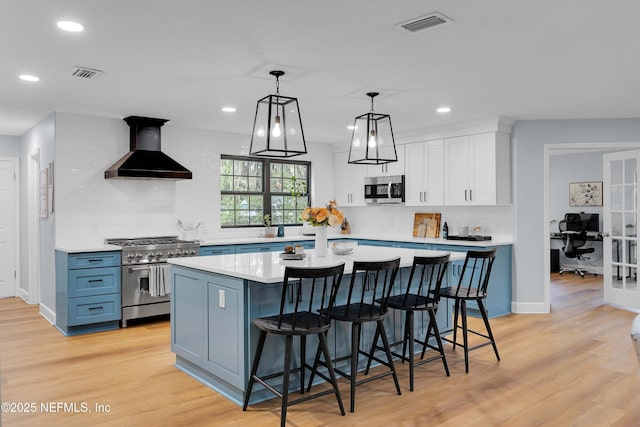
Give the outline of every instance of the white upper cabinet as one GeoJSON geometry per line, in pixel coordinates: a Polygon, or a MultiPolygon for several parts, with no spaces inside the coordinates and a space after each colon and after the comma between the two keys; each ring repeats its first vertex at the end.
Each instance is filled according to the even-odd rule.
{"type": "Polygon", "coordinates": [[[444,139],[444,147],[445,205],[498,205],[511,203],[511,187],[509,135],[501,132],[491,132],[487,133],[444,139]]]}
{"type": "Polygon", "coordinates": [[[367,174],[368,166],[364,165],[356,165],[348,163],[349,152],[334,152],[335,180],[335,195],[338,206],[365,206],[364,191],[364,179],[367,174]]]}
{"type": "Polygon", "coordinates": [[[405,204],[408,206],[444,206],[444,140],[429,141],[407,144],[404,146],[406,179],[405,182],[405,204]]]}
{"type": "Polygon", "coordinates": [[[405,149],[404,145],[396,145],[396,152],[398,161],[381,165],[366,165],[367,173],[366,171],[368,177],[386,176],[402,175],[405,174],[405,149]]]}

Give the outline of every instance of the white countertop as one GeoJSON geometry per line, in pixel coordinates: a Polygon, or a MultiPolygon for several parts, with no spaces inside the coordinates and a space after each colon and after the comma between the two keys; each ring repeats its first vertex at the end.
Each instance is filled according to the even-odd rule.
{"type": "MultiPolygon", "coordinates": [[[[306,258],[302,260],[290,261],[281,260],[279,256],[280,252],[269,252],[207,256],[180,258],[174,258],[167,260],[171,264],[212,273],[216,273],[248,280],[265,283],[281,282],[284,278],[284,271],[286,266],[290,266],[314,268],[330,266],[345,262],[345,274],[351,274],[353,261],[371,261],[388,260],[400,256],[401,258],[400,267],[408,267],[412,265],[414,256],[440,256],[448,252],[439,251],[366,246],[359,246],[354,253],[347,255],[335,255],[330,250],[326,257],[317,257],[314,250],[305,250],[306,258]]],[[[465,252],[450,252],[452,261],[463,260],[466,256],[465,252]]]]}
{"type": "MultiPolygon", "coordinates": [[[[329,240],[338,239],[355,239],[378,240],[411,243],[447,245],[452,246],[485,247],[508,245],[513,243],[512,238],[508,237],[495,237],[489,241],[475,241],[447,240],[440,238],[420,238],[414,237],[410,234],[367,234],[363,233],[355,234],[342,234],[329,230],[328,237],[329,240]]],[[[312,240],[316,239],[314,235],[306,235],[296,234],[291,236],[268,238],[254,236],[252,237],[227,237],[211,239],[207,237],[199,242],[201,246],[235,245],[240,244],[283,243],[283,247],[290,242],[312,240]]],[[[106,244],[84,245],[80,243],[73,243],[56,246],[56,250],[69,253],[116,251],[121,250],[121,246],[110,245],[106,244]]]]}

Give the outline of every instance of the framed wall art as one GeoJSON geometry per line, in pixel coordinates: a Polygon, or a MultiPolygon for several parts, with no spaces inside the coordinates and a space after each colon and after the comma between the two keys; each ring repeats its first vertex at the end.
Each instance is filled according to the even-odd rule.
{"type": "Polygon", "coordinates": [[[578,182],[569,184],[569,205],[573,207],[590,206],[603,206],[603,199],[602,182],[578,182]]]}

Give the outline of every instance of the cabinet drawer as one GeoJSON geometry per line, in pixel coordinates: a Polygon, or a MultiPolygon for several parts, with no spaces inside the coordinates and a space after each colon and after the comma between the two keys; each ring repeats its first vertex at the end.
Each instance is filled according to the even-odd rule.
{"type": "Polygon", "coordinates": [[[236,253],[240,254],[240,253],[263,252],[279,251],[283,251],[288,242],[281,242],[279,243],[253,244],[244,244],[236,246],[236,253]]]}
{"type": "Polygon", "coordinates": [[[73,298],[69,298],[69,326],[73,326],[117,320],[121,319],[121,313],[120,294],[112,294],[108,295],[104,295],[73,298]]]}
{"type": "Polygon", "coordinates": [[[119,266],[121,263],[120,251],[113,251],[111,252],[81,253],[75,254],[70,254],[68,260],[68,269],[77,269],[99,267],[104,267],[119,266]]]}
{"type": "Polygon", "coordinates": [[[202,256],[214,255],[235,254],[236,252],[235,245],[223,245],[219,246],[208,246],[200,247],[199,251],[199,255],[202,256]]]}
{"type": "Polygon", "coordinates": [[[119,293],[120,291],[121,267],[108,267],[106,268],[98,268],[74,270],[69,270],[69,286],[68,293],[69,297],[77,297],[106,294],[119,293]]]}

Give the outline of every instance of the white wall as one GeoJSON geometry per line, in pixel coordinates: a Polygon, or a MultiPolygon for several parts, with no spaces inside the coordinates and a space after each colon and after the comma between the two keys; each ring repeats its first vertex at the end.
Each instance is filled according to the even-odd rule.
{"type": "Polygon", "coordinates": [[[543,210],[544,196],[544,144],[569,144],[619,142],[637,142],[640,148],[640,119],[599,119],[597,120],[565,120],[519,121],[515,123],[512,134],[512,170],[514,194],[514,279],[513,300],[518,303],[527,304],[531,307],[544,307],[544,291],[545,276],[549,274],[544,267],[544,257],[548,256],[544,250],[544,241],[549,238],[544,233],[544,214],[543,210]]]}
{"type": "MultiPolygon", "coordinates": [[[[45,169],[55,158],[55,114],[51,114],[27,132],[20,137],[22,165],[20,171],[21,190],[20,201],[20,210],[22,214],[22,219],[20,227],[21,253],[21,278],[20,291],[22,296],[28,299],[34,290],[29,288],[29,259],[28,220],[28,195],[29,155],[39,149],[40,156],[40,170],[45,169]]],[[[55,286],[54,249],[55,245],[54,224],[55,214],[46,219],[39,219],[40,235],[40,274],[41,278],[40,297],[41,311],[55,311],[55,286]]]]}
{"type": "MultiPolygon", "coordinates": [[[[248,155],[249,136],[221,132],[197,130],[168,125],[162,127],[162,150],[193,172],[193,179],[180,181],[104,179],[104,170],[129,151],[129,128],[123,120],[73,114],[57,113],[56,118],[56,206],[56,246],[101,245],[105,238],[179,234],[176,224],[179,218],[184,222],[203,222],[208,232],[200,235],[203,239],[222,236],[243,235],[257,235],[262,229],[220,229],[219,212],[219,154],[248,155]]],[[[328,200],[333,191],[333,152],[330,146],[308,143],[309,154],[295,159],[311,160],[313,177],[312,200],[328,200]]]]}
{"type": "Polygon", "coordinates": [[[20,139],[16,136],[12,136],[0,135],[0,157],[20,157],[20,139]]]}

